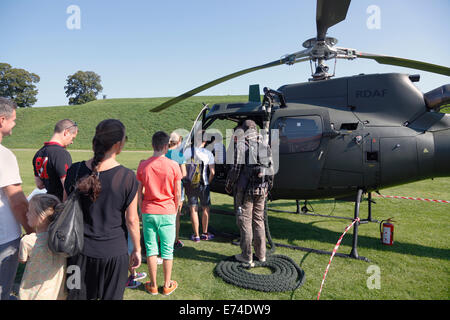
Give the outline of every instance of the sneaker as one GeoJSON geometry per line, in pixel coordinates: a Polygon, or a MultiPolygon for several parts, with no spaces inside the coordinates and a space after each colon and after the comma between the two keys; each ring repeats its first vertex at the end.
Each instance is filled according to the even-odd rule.
{"type": "Polygon", "coordinates": [[[198,237],[194,235],[192,235],[191,238],[191,240],[197,243],[200,242],[200,237],[198,237]]]}
{"type": "Polygon", "coordinates": [[[261,259],[258,260],[261,262],[266,262],[266,257],[265,257],[261,259]]]}
{"type": "Polygon", "coordinates": [[[133,289],[134,289],[140,286],[141,284],[141,282],[137,281],[136,280],[133,276],[134,275],[130,275],[128,278],[126,285],[126,288],[133,289]]]}
{"type": "Polygon", "coordinates": [[[184,243],[180,240],[178,240],[178,241],[174,243],[174,250],[182,248],[184,245],[184,243]]]}
{"type": "Polygon", "coordinates": [[[253,260],[247,260],[243,258],[242,254],[238,254],[234,256],[236,260],[245,264],[247,264],[251,267],[254,267],[254,263],[253,260]]]}
{"type": "Polygon", "coordinates": [[[152,295],[157,295],[158,293],[158,287],[152,287],[150,281],[149,281],[144,284],[146,291],[152,295]]]}
{"type": "Polygon", "coordinates": [[[167,296],[171,294],[177,289],[178,285],[176,281],[174,280],[173,279],[170,283],[170,287],[163,287],[163,295],[165,295],[167,296]]]}
{"type": "Polygon", "coordinates": [[[201,236],[201,240],[210,240],[214,239],[215,235],[214,237],[214,234],[208,232],[208,233],[205,234],[204,232],[201,236]]]}
{"type": "Polygon", "coordinates": [[[134,276],[134,280],[140,280],[147,277],[147,273],[143,272],[137,272],[134,276]]]}

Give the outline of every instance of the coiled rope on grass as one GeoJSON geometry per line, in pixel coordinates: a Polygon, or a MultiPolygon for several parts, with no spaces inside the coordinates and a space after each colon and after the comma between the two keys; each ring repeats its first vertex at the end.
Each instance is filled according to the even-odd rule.
{"type": "Polygon", "coordinates": [[[267,210],[267,202],[264,210],[264,218],[266,237],[270,245],[270,249],[266,255],[266,262],[255,261],[255,267],[267,267],[273,272],[269,275],[252,273],[249,265],[238,261],[232,256],[218,263],[215,269],[216,274],[228,283],[248,289],[266,292],[275,292],[292,291],[297,289],[305,282],[305,273],[294,260],[287,256],[273,254],[275,251],[275,245],[271,237],[269,228],[267,210]]]}

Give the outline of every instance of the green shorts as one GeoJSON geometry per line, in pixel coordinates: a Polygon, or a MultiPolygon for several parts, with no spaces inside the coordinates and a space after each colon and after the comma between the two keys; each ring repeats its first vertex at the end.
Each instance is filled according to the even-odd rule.
{"type": "Polygon", "coordinates": [[[176,222],[176,214],[165,215],[159,214],[150,214],[142,213],[143,227],[143,231],[147,256],[148,257],[160,254],[161,258],[172,260],[173,258],[173,252],[176,230],[175,224],[176,222]],[[159,235],[161,252],[158,249],[158,237],[159,235]]]}

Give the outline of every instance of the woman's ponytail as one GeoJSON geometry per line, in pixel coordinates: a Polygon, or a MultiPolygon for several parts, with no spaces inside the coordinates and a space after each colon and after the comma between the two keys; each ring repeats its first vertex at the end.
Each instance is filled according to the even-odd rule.
{"type": "Polygon", "coordinates": [[[93,139],[93,147],[94,155],[91,166],[92,166],[92,174],[80,180],[77,185],[78,190],[83,194],[90,197],[93,202],[96,201],[101,191],[101,185],[99,177],[98,166],[103,160],[107,151],[111,149],[113,145],[124,138],[125,134],[125,127],[119,120],[113,119],[107,119],[99,123],[96,128],[96,133],[93,139]]]}

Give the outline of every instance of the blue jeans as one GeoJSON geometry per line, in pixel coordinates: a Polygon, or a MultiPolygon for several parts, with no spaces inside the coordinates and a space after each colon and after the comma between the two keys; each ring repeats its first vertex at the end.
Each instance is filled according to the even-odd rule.
{"type": "Polygon", "coordinates": [[[14,283],[15,278],[18,265],[18,257],[20,242],[20,238],[0,245],[0,300],[10,300],[10,292],[14,283]]]}

